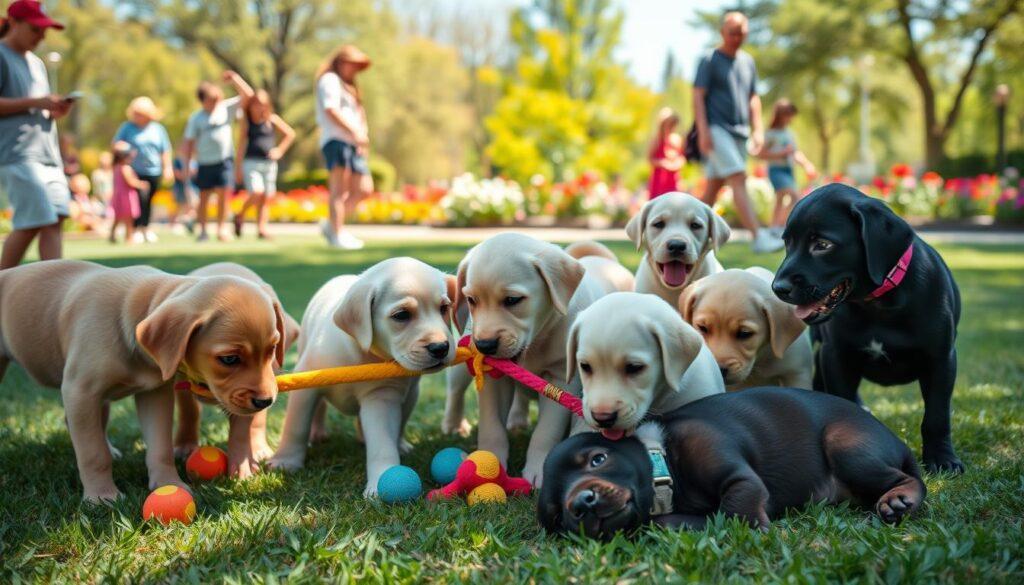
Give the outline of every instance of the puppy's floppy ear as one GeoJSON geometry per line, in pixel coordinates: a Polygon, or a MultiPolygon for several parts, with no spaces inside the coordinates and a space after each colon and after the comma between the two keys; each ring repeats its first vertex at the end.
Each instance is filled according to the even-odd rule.
{"type": "Polygon", "coordinates": [[[347,292],[335,313],[333,319],[336,325],[355,340],[363,352],[369,351],[373,340],[373,306],[375,298],[378,292],[376,284],[371,282],[368,278],[362,275],[347,292]]]}
{"type": "Polygon", "coordinates": [[[671,389],[677,392],[681,390],[680,383],[682,376],[699,354],[703,345],[703,339],[697,331],[683,321],[676,312],[672,311],[674,318],[662,318],[655,321],[649,321],[648,326],[660,349],[662,364],[662,369],[666,382],[671,389]]]}
{"type": "Polygon", "coordinates": [[[629,220],[625,228],[627,235],[635,245],[638,252],[641,249],[643,242],[648,214],[651,207],[651,202],[647,202],[641,209],[640,212],[629,220]]]}
{"type": "Polygon", "coordinates": [[[570,381],[574,378],[577,368],[576,354],[578,349],[579,337],[580,321],[586,311],[579,314],[570,329],[567,336],[566,355],[566,376],[565,380],[570,381]]]}
{"type": "Polygon", "coordinates": [[[555,309],[561,314],[567,314],[569,302],[579,285],[585,273],[585,268],[581,263],[556,246],[551,245],[549,248],[537,254],[533,260],[533,264],[545,283],[555,309]]]}
{"type": "Polygon", "coordinates": [[[184,358],[190,341],[195,332],[210,319],[211,312],[193,299],[188,297],[186,292],[185,298],[177,297],[162,303],[145,319],[138,324],[135,330],[136,340],[145,352],[155,361],[161,372],[161,376],[164,381],[171,379],[175,374],[184,358]]]}
{"type": "Polygon", "coordinates": [[[680,296],[678,309],[684,321],[688,323],[692,323],[695,307],[699,299],[700,280],[685,287],[680,296]]]}
{"type": "Polygon", "coordinates": [[[298,337],[300,328],[299,324],[284,311],[273,287],[266,283],[260,283],[260,287],[268,296],[272,302],[275,314],[275,326],[279,336],[279,342],[275,349],[275,360],[278,367],[283,367],[284,355],[287,350],[298,337]]]}
{"type": "Polygon", "coordinates": [[[914,239],[913,230],[904,220],[891,211],[885,203],[875,198],[864,195],[857,198],[851,205],[854,217],[859,223],[869,277],[876,286],[880,286],[889,272],[896,264],[914,239]]]}
{"type": "Polygon", "coordinates": [[[769,339],[773,354],[781,359],[792,343],[796,341],[806,328],[804,322],[796,317],[793,306],[782,302],[768,290],[762,297],[762,307],[769,329],[769,339]]]}
{"type": "Polygon", "coordinates": [[[538,499],[537,510],[538,519],[544,530],[550,534],[556,534],[563,531],[562,521],[563,505],[561,501],[562,481],[556,481],[556,477],[561,470],[552,470],[551,474],[545,473],[546,480],[542,486],[538,499]]]}
{"type": "Polygon", "coordinates": [[[718,251],[729,239],[731,235],[731,230],[727,222],[709,206],[705,205],[709,232],[706,247],[710,247],[711,251],[718,251]]]}
{"type": "Polygon", "coordinates": [[[457,319],[457,315],[458,285],[457,277],[454,275],[444,275],[446,286],[446,296],[450,304],[449,310],[447,315],[445,315],[445,319],[449,324],[454,323],[456,328],[460,326],[457,319]]]}
{"type": "Polygon", "coordinates": [[[285,332],[285,345],[282,351],[286,352],[297,341],[301,331],[301,325],[286,312],[282,310],[282,314],[284,318],[285,332]]]}

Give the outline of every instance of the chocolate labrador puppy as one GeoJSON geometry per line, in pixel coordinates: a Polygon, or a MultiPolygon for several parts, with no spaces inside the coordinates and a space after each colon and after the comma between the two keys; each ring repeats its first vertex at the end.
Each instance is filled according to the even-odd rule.
{"type": "Polygon", "coordinates": [[[796,205],[783,233],[787,253],[771,287],[780,299],[796,306],[796,315],[812,327],[812,339],[821,342],[815,357],[814,389],[859,402],[858,390],[862,377],[884,386],[919,382],[925,405],[922,424],[923,460],[927,471],[962,472],[964,467],[953,449],[950,420],[951,398],[957,373],[956,333],[961,311],[960,293],[949,270],[937,252],[917,236],[909,225],[880,201],[844,184],[832,184],[816,190],[796,205]]]}
{"type": "Polygon", "coordinates": [[[655,423],[647,423],[632,437],[613,442],[598,433],[577,434],[560,443],[545,460],[545,480],[538,503],[538,518],[547,532],[581,532],[590,537],[608,539],[618,532],[630,532],[653,521],[663,525],[701,528],[708,516],[718,512],[742,518],[755,528],[768,529],[769,519],[810,502],[848,502],[873,509],[885,522],[896,523],[920,506],[927,492],[911,450],[879,421],[852,402],[809,390],[766,387],[711,396],[685,405],[655,423]]]}

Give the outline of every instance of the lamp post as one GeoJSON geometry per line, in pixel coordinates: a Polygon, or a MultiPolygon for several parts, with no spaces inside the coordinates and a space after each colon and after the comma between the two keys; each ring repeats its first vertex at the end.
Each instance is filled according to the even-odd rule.
{"type": "Polygon", "coordinates": [[[1008,85],[1004,84],[999,84],[996,88],[993,95],[993,101],[996,107],[997,117],[997,170],[1000,174],[1006,169],[1007,161],[1005,131],[1005,125],[1006,111],[1010,96],[1010,89],[1008,85]]]}

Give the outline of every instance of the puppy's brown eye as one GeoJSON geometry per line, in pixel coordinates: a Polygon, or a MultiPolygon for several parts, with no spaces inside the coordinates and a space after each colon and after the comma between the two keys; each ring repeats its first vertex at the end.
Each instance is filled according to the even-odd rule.
{"type": "Polygon", "coordinates": [[[746,329],[739,329],[736,334],[736,338],[740,340],[745,340],[751,338],[754,334],[754,332],[746,329]]]}
{"type": "Polygon", "coordinates": [[[474,306],[476,305],[476,301],[475,297],[468,296],[467,295],[466,300],[469,306],[474,306]]]}
{"type": "Polygon", "coordinates": [[[698,222],[692,222],[690,225],[690,229],[693,231],[697,231],[703,228],[702,224],[698,222]]]}
{"type": "Polygon", "coordinates": [[[831,250],[835,245],[834,243],[830,241],[823,238],[817,238],[811,242],[811,252],[823,252],[831,250]]]}
{"type": "Polygon", "coordinates": [[[666,224],[664,220],[659,220],[651,224],[651,228],[652,227],[656,229],[660,229],[664,228],[666,224]]]}
{"type": "Polygon", "coordinates": [[[637,363],[630,363],[625,366],[625,373],[630,376],[639,374],[647,367],[643,364],[637,363]]]}
{"type": "Polygon", "coordinates": [[[697,329],[703,334],[708,334],[709,332],[708,328],[704,325],[697,325],[697,329]]]}
{"type": "Polygon", "coordinates": [[[525,297],[519,296],[508,296],[503,299],[503,305],[509,308],[513,307],[517,305],[524,300],[525,297]]]}
{"type": "Polygon", "coordinates": [[[225,366],[232,367],[240,364],[241,360],[240,356],[232,354],[226,355],[217,356],[218,361],[225,366]]]}
{"type": "Polygon", "coordinates": [[[598,467],[604,463],[607,459],[607,455],[604,453],[596,453],[591,459],[589,463],[590,467],[598,467]]]}
{"type": "Polygon", "coordinates": [[[592,373],[592,369],[589,363],[588,363],[582,362],[584,363],[580,363],[580,370],[589,375],[592,373]]]}
{"type": "Polygon", "coordinates": [[[405,322],[409,321],[412,317],[412,313],[406,310],[401,310],[396,312],[391,315],[391,319],[397,322],[405,322]]]}
{"type": "Polygon", "coordinates": [[[445,303],[440,306],[440,312],[442,315],[446,315],[450,312],[451,307],[450,303],[445,303]]]}

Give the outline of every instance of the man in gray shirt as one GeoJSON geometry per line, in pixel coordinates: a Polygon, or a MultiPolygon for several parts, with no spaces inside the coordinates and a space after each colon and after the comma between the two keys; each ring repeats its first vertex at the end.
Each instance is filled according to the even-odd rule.
{"type": "Polygon", "coordinates": [[[8,7],[7,19],[0,27],[0,189],[6,193],[13,209],[13,230],[4,242],[0,264],[0,270],[18,266],[29,246],[38,234],[40,258],[44,260],[60,258],[62,254],[62,222],[69,212],[70,193],[64,173],[58,143],[56,121],[68,114],[73,104],[72,99],[51,94],[45,65],[33,52],[43,40],[48,28],[63,29],[62,25],[49,18],[36,0],[17,0],[8,7]]]}
{"type": "Polygon", "coordinates": [[[723,17],[721,29],[722,42],[720,46],[703,57],[699,64],[694,84],[694,110],[700,151],[704,159],[707,186],[702,200],[713,206],[723,185],[730,185],[740,221],[753,234],[753,250],[758,253],[777,251],[783,247],[782,239],[761,226],[746,188],[746,172],[747,140],[756,152],[764,142],[761,115],[761,102],[756,90],[757,76],[755,63],[749,54],[740,50],[748,32],[748,20],[741,12],[730,12],[723,17]]]}

